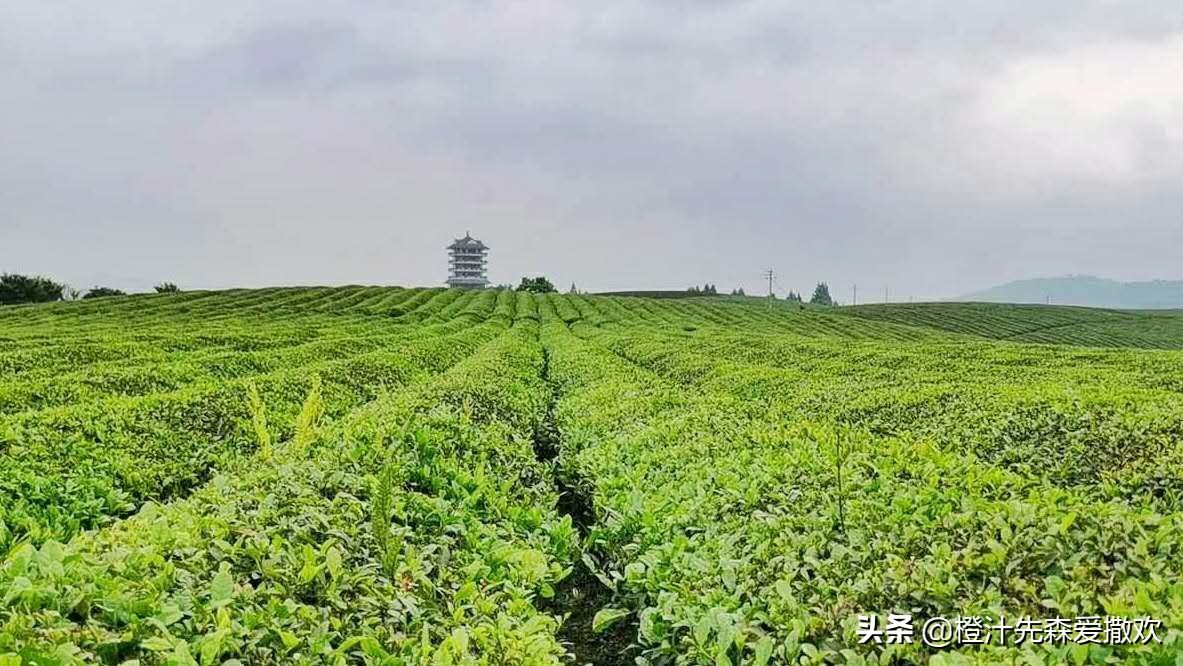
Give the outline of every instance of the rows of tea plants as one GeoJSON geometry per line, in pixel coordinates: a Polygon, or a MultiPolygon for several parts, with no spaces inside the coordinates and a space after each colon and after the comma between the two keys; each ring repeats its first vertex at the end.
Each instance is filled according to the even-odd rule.
{"type": "Polygon", "coordinates": [[[174,293],[0,309],[0,663],[321,663],[552,664],[583,657],[644,664],[895,663],[1171,663],[1183,649],[1183,457],[1183,353],[1095,347],[1170,346],[1174,315],[954,305],[826,309],[755,298],[652,298],[352,286],[174,293]],[[858,643],[855,630],[859,613],[935,616],[1150,616],[1164,621],[1160,643],[1120,647],[1049,645],[952,649],[858,643]]]}
{"type": "Polygon", "coordinates": [[[203,382],[225,381],[267,373],[317,362],[326,362],[380,350],[398,338],[409,338],[446,333],[447,327],[437,326],[392,334],[389,328],[378,325],[369,331],[358,331],[353,335],[338,337],[323,336],[307,341],[260,350],[233,351],[220,348],[174,356],[167,360],[141,362],[134,365],[114,361],[65,372],[58,368],[15,373],[0,383],[0,414],[11,414],[119,396],[135,396],[172,391],[203,382]]]}
{"type": "Polygon", "coordinates": [[[985,338],[1037,343],[1079,345],[1085,346],[1183,349],[1183,315],[1176,311],[1125,311],[1074,307],[980,303],[923,303],[909,304],[872,305],[839,309],[841,314],[863,319],[979,336],[985,338]]]}
{"type": "Polygon", "coordinates": [[[27,537],[36,542],[49,538],[62,538],[128,512],[143,500],[176,497],[207,478],[213,469],[228,465],[260,445],[253,412],[266,411],[269,428],[281,438],[291,431],[302,399],[315,382],[321,386],[328,415],[337,416],[421,374],[440,371],[480,343],[497,334],[500,325],[467,326],[449,335],[434,335],[412,340],[393,338],[382,348],[339,360],[310,363],[233,381],[201,383],[176,391],[129,398],[116,398],[21,414],[2,421],[0,472],[0,543],[27,537]]]}
{"type": "Polygon", "coordinates": [[[1183,431],[1183,402],[1177,392],[1150,386],[1178,378],[1178,354],[1087,350],[957,343],[942,347],[734,335],[719,338],[678,329],[640,332],[576,325],[577,336],[556,321],[544,336],[560,397],[555,412],[563,446],[559,467],[595,504],[596,521],[588,545],[617,596],[610,616],[635,623],[640,655],[655,663],[887,662],[953,658],[990,663],[1005,661],[1067,662],[1162,661],[1183,649],[1177,628],[1159,632],[1165,643],[1134,647],[1041,645],[1004,649],[994,646],[936,653],[919,645],[860,645],[854,633],[858,613],[906,612],[917,616],[1153,616],[1173,628],[1183,621],[1183,529],[1177,444],[1183,431]]]}
{"type": "Polygon", "coordinates": [[[0,652],[34,663],[138,660],[174,663],[464,663],[559,663],[565,650],[554,637],[560,620],[536,609],[536,600],[549,596],[577,558],[578,539],[569,518],[559,516],[548,470],[535,458],[531,437],[547,410],[548,389],[541,377],[542,356],[535,325],[525,321],[489,342],[440,376],[418,379],[330,424],[319,423],[315,392],[304,404],[293,438],[276,446],[265,462],[213,480],[188,498],[163,505],[149,504],[135,516],[69,541],[17,546],[0,568],[0,586],[8,590],[0,615],[0,652]]]}
{"type": "MultiPolygon", "coordinates": [[[[359,311],[326,314],[274,307],[251,313],[238,308],[243,297],[228,297],[222,304],[212,303],[201,311],[181,314],[156,315],[159,309],[118,309],[89,315],[83,324],[60,322],[55,316],[42,323],[30,322],[7,326],[0,320],[0,337],[21,335],[0,345],[0,369],[5,370],[5,379],[23,381],[58,377],[63,371],[74,372],[92,369],[129,369],[153,363],[197,360],[205,356],[246,352],[276,352],[299,345],[379,337],[413,328],[396,325],[388,313],[359,311]],[[154,322],[157,316],[166,316],[167,324],[154,322]]],[[[434,315],[457,298],[465,304],[465,315],[477,319],[491,316],[499,303],[508,302],[511,307],[498,309],[497,317],[512,316],[512,293],[499,297],[492,291],[485,293],[451,294],[448,299],[434,298],[420,305],[424,317],[434,317],[431,324],[449,323],[434,315]]],[[[410,290],[388,290],[396,295],[410,290]]]]}
{"type": "MultiPolygon", "coordinates": [[[[914,341],[945,339],[950,337],[948,332],[841,314],[841,310],[788,303],[781,301],[753,298],[723,299],[707,298],[676,300],[629,297],[555,296],[553,298],[578,312],[578,321],[588,325],[606,328],[618,327],[633,330],[640,328],[671,329],[684,331],[715,330],[765,335],[790,335],[819,338],[844,338],[854,340],[914,341]]],[[[566,321],[573,322],[574,318],[568,314],[561,317],[566,321]]]]}
{"type": "Polygon", "coordinates": [[[314,363],[234,381],[194,385],[183,390],[128,399],[113,399],[20,415],[4,422],[3,443],[6,453],[0,460],[0,537],[61,538],[127,512],[146,499],[162,499],[182,494],[209,476],[211,470],[230,464],[259,445],[252,412],[266,409],[271,430],[282,437],[292,429],[302,397],[315,382],[322,385],[327,410],[333,417],[369,400],[421,373],[442,370],[468,348],[496,334],[497,326],[487,325],[418,341],[395,341],[387,348],[336,361],[314,363]]]}
{"type": "MultiPolygon", "coordinates": [[[[0,545],[25,540],[62,539],[132,511],[143,501],[181,496],[208,478],[213,470],[229,466],[259,446],[255,412],[266,410],[274,435],[285,437],[293,426],[301,399],[313,384],[319,384],[328,416],[340,415],[419,375],[440,371],[511,323],[514,298],[512,293],[466,294],[467,308],[452,319],[410,329],[393,327],[388,317],[371,317],[365,326],[354,325],[346,337],[312,336],[311,341],[265,347],[264,351],[230,351],[220,347],[213,353],[186,345],[149,355],[156,363],[75,362],[76,370],[66,373],[29,368],[0,384],[0,402],[6,415],[0,415],[0,545]]],[[[275,317],[254,328],[255,339],[306,340],[309,321],[275,317]]],[[[87,342],[97,350],[109,345],[125,351],[127,342],[108,335],[100,325],[87,342]]],[[[241,299],[231,297],[225,309],[241,306],[241,299]]],[[[114,307],[117,317],[132,316],[114,307]]],[[[151,348],[150,341],[131,343],[151,348]]],[[[55,347],[46,342],[50,359],[55,347]]]]}
{"type": "Polygon", "coordinates": [[[852,344],[790,338],[773,339],[739,335],[707,336],[664,335],[652,332],[642,336],[598,334],[597,338],[608,348],[683,385],[728,393],[759,404],[785,418],[811,418],[860,427],[878,435],[905,434],[942,443],[1012,469],[1039,475],[1060,484],[1093,484],[1100,480],[1137,484],[1152,483],[1162,492],[1183,490],[1160,463],[1172,459],[1183,432],[1183,372],[1176,352],[1141,352],[959,342],[918,345],[871,343],[852,344]]]}

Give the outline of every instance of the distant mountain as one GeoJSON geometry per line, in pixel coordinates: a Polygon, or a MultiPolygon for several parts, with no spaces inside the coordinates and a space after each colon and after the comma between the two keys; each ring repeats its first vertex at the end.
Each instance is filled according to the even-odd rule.
{"type": "Polygon", "coordinates": [[[1015,303],[1045,303],[1049,301],[1053,304],[1126,309],[1152,309],[1183,308],[1183,280],[1168,281],[1162,280],[1135,282],[1123,282],[1091,276],[1067,276],[1052,278],[1040,278],[1015,281],[959,297],[952,300],[1015,303]]]}

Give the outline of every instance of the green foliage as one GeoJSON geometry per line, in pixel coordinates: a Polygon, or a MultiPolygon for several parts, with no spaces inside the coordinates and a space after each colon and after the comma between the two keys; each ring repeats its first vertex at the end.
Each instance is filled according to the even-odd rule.
{"type": "Polygon", "coordinates": [[[41,303],[62,300],[64,285],[55,282],[47,278],[5,273],[0,275],[0,305],[9,305],[27,303],[41,303]]]}
{"type": "MultiPolygon", "coordinates": [[[[12,539],[61,539],[121,517],[147,499],[161,500],[184,494],[207,478],[212,468],[234,464],[259,449],[264,459],[274,454],[275,442],[293,438],[286,448],[296,454],[314,439],[321,415],[336,417],[418,376],[447,368],[508,325],[508,321],[473,326],[472,315],[392,333],[386,321],[366,314],[353,327],[363,335],[349,339],[307,340],[309,305],[305,302],[296,321],[285,324],[287,314],[278,314],[269,330],[250,317],[215,336],[209,330],[187,343],[182,335],[169,339],[175,349],[224,344],[244,351],[196,352],[184,363],[164,361],[158,343],[130,345],[103,339],[89,349],[71,339],[61,352],[78,369],[62,374],[55,354],[18,352],[0,361],[14,377],[0,386],[0,446],[25,455],[0,457],[0,519],[8,527],[0,532],[0,547],[12,539]],[[130,372],[138,353],[158,362],[130,372]]],[[[470,298],[492,315],[493,300],[473,292],[470,298]]],[[[194,310],[180,330],[203,322],[208,315],[194,310]]],[[[335,332],[345,325],[339,315],[330,315],[335,332]]],[[[430,313],[444,305],[424,304],[430,313]]],[[[118,307],[105,316],[122,317],[118,307]]],[[[46,330],[60,329],[50,321],[46,330]]]]}
{"type": "Polygon", "coordinates": [[[545,276],[539,276],[533,278],[523,277],[517,288],[517,291],[532,293],[554,293],[558,291],[553,284],[545,276]]]}
{"type": "Polygon", "coordinates": [[[126,292],[114,288],[106,287],[94,287],[86,292],[82,297],[83,300],[90,299],[101,298],[115,296],[122,296],[126,295],[126,292]]]}
{"type": "MultiPolygon", "coordinates": [[[[535,324],[502,319],[515,299],[470,292],[469,305],[458,309],[456,333],[441,336],[437,324],[394,335],[400,355],[424,366],[399,388],[384,382],[373,400],[353,407],[319,428],[320,400],[331,406],[337,380],[322,372],[306,380],[290,441],[263,465],[257,454],[224,463],[224,469],[190,495],[162,505],[147,503],[136,515],[78,536],[65,546],[55,541],[18,545],[0,566],[0,589],[10,593],[0,607],[0,653],[41,664],[69,654],[69,661],[212,663],[497,663],[558,664],[564,652],[556,637],[559,620],[533,607],[533,599],[549,596],[577,558],[578,534],[554,509],[558,497],[546,467],[535,458],[529,438],[546,409],[548,392],[541,377],[542,355],[535,324]],[[473,323],[474,312],[484,312],[491,324],[473,323]]],[[[277,411],[261,381],[256,391],[272,422],[277,411]]]]}
{"type": "Polygon", "coordinates": [[[1183,578],[1183,384],[1178,371],[1181,352],[1129,349],[1129,340],[1183,348],[1173,315],[954,305],[809,308],[774,300],[613,297],[519,291],[345,287],[228,291],[4,309],[0,314],[0,651],[0,663],[284,663],[556,664],[587,641],[618,641],[624,661],[653,664],[914,663],[1172,663],[1180,652],[1183,578]],[[953,649],[859,644],[853,630],[857,613],[902,610],[924,619],[936,615],[1147,615],[1164,620],[1163,644],[1078,649],[1047,645],[953,649]],[[578,566],[605,586],[591,597],[571,574],[578,566]],[[1090,342],[1095,348],[1000,341],[1011,338],[1090,342]]]}
{"type": "Polygon", "coordinates": [[[827,282],[821,282],[817,284],[809,302],[815,305],[830,306],[835,304],[830,294],[827,282]]]}
{"type": "Polygon", "coordinates": [[[597,612],[593,618],[592,625],[593,632],[599,633],[604,631],[629,615],[631,612],[625,609],[607,608],[603,608],[597,612]]]}
{"type": "Polygon", "coordinates": [[[842,313],[870,321],[895,323],[927,330],[971,335],[983,338],[1038,343],[1109,347],[1131,347],[1173,349],[1183,348],[1183,318],[1178,312],[1101,310],[1077,307],[976,303],[918,303],[914,304],[868,305],[842,309],[842,313]]]}
{"type": "MultiPolygon", "coordinates": [[[[614,605],[637,613],[639,638],[650,663],[786,663],[805,658],[921,663],[933,655],[921,645],[873,647],[855,642],[854,614],[906,607],[921,617],[998,613],[1020,615],[1152,614],[1171,626],[1178,614],[1169,600],[1183,573],[1149,544],[1183,543],[1180,500],[1169,479],[1180,458],[1169,441],[1183,430],[1183,400],[1165,391],[1134,387],[1168,381],[1169,371],[1135,361],[1147,352],[1060,350],[949,339],[928,344],[739,334],[723,328],[686,334],[675,327],[595,327],[547,328],[551,375],[562,390],[554,415],[563,440],[573,444],[559,459],[568,476],[587,479],[601,519],[593,525],[602,576],[620,590],[614,605]],[[1115,551],[1096,542],[1101,533],[1126,545],[1115,551]],[[1144,611],[1135,612],[1137,589],[1142,591],[1144,611]]],[[[1061,647],[966,648],[955,655],[971,663],[1061,662],[1061,647]]],[[[1107,653],[1124,663],[1152,663],[1180,650],[1176,638],[1160,644],[1122,647],[1107,653]]]]}
{"type": "Polygon", "coordinates": [[[265,403],[259,393],[257,386],[252,382],[247,385],[247,394],[252,426],[260,456],[265,462],[272,457],[272,438],[267,423],[265,403]]]}
{"type": "MultiPolygon", "coordinates": [[[[287,455],[299,457],[303,455],[307,448],[313,441],[316,435],[316,430],[325,412],[325,405],[323,397],[321,379],[319,375],[314,375],[308,394],[295,421],[294,434],[287,455]]],[[[258,413],[262,414],[261,407],[258,413]]]]}
{"type": "Polygon", "coordinates": [[[181,291],[175,283],[169,282],[162,282],[154,287],[156,293],[178,293],[181,291]]]}
{"type": "Polygon", "coordinates": [[[396,482],[396,470],[393,463],[387,461],[377,479],[371,502],[371,520],[373,536],[378,548],[383,568],[388,576],[393,576],[396,570],[397,561],[400,551],[392,540],[391,522],[393,517],[393,499],[396,482]]]}

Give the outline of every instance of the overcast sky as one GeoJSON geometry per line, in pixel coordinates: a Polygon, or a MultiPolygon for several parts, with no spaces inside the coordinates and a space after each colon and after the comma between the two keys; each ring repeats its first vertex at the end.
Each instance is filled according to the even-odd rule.
{"type": "Polygon", "coordinates": [[[137,290],[166,279],[191,288],[291,284],[440,284],[446,276],[445,245],[468,230],[491,246],[491,280],[505,283],[533,273],[586,289],[677,288],[704,281],[759,292],[763,269],[778,271],[778,293],[828,280],[840,300],[858,283],[860,294],[939,299],[1016,278],[1083,273],[1123,279],[1183,278],[1183,8],[1178,1],[772,2],[649,1],[451,2],[20,0],[0,4],[0,270],[48,274],[86,288],[97,282],[137,290]]]}

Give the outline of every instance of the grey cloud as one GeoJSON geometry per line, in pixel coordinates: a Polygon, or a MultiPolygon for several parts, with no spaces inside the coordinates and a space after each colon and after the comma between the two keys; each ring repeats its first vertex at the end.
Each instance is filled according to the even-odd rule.
{"type": "Polygon", "coordinates": [[[201,92],[226,87],[239,92],[259,92],[301,90],[339,76],[355,67],[360,57],[356,32],[348,25],[309,24],[300,26],[266,27],[218,46],[196,58],[178,63],[173,73],[179,84],[195,86],[201,92]]]}
{"type": "Polygon", "coordinates": [[[742,2],[464,3],[400,4],[341,2],[159,4],[149,11],[133,2],[0,7],[0,151],[0,268],[86,277],[105,272],[220,286],[290,282],[438,282],[442,277],[441,243],[468,228],[494,246],[491,269],[499,282],[537,271],[585,288],[676,287],[703,280],[759,291],[759,270],[772,264],[784,276],[781,287],[802,290],[821,279],[925,297],[950,296],[1003,280],[1057,272],[1098,273],[1120,278],[1180,278],[1170,243],[1178,241],[1183,129],[1183,89],[1167,77],[1121,87],[1097,69],[1127,44],[1139,47],[1120,57],[1167,59],[1154,67],[1131,67],[1130,78],[1151,77],[1183,53],[1183,28],[1177,2],[1142,3],[1137,10],[1107,2],[888,2],[789,3],[755,0],[742,2]]]}
{"type": "Polygon", "coordinates": [[[379,87],[394,86],[430,72],[433,76],[446,73],[451,65],[445,62],[419,62],[412,54],[370,43],[351,24],[318,21],[303,24],[267,26],[217,44],[197,56],[178,60],[170,71],[171,85],[191,98],[206,95],[331,94],[369,85],[379,87]]]}

